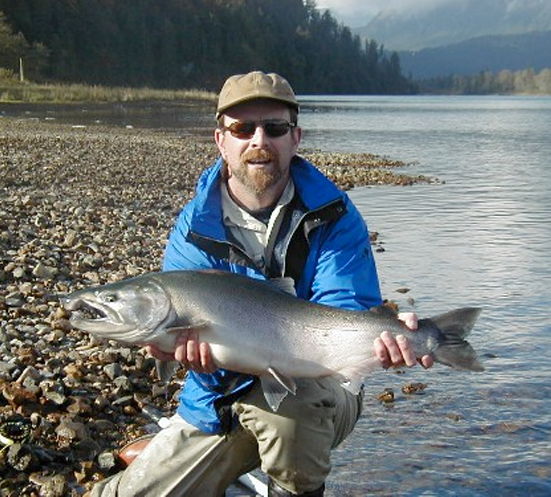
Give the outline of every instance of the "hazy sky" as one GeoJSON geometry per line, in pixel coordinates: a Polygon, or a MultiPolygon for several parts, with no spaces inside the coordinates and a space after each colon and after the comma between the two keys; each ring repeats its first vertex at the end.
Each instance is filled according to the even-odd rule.
{"type": "Polygon", "coordinates": [[[394,10],[403,12],[414,9],[418,10],[436,5],[448,3],[455,0],[317,0],[316,4],[321,8],[325,7],[330,9],[334,17],[352,27],[364,26],[371,18],[379,12],[385,10],[394,10]]]}

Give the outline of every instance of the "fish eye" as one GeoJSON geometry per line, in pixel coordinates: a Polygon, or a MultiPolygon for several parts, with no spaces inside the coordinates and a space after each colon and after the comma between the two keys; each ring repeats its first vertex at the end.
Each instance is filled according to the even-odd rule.
{"type": "Polygon", "coordinates": [[[118,300],[116,294],[112,293],[108,293],[110,294],[106,294],[103,299],[105,303],[113,303],[117,301],[118,300]]]}

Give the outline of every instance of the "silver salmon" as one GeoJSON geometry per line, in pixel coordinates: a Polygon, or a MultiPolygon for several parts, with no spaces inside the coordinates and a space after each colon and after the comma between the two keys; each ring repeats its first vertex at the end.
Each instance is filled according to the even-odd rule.
{"type": "Polygon", "coordinates": [[[193,329],[199,332],[200,340],[209,344],[216,365],[224,369],[256,375],[260,378],[267,401],[275,412],[287,393],[296,394],[295,378],[336,377],[345,388],[354,393],[360,390],[364,377],[381,364],[374,354],[373,340],[386,330],[395,336],[402,334],[407,336],[418,358],[430,353],[435,361],[459,370],[480,371],[484,369],[471,345],[465,340],[481,312],[480,308],[462,308],[428,319],[420,319],[417,331],[412,332],[391,312],[378,308],[367,311],[345,310],[300,299],[267,282],[228,272],[212,270],[190,270],[146,274],[119,282],[77,291],[62,299],[65,309],[72,311],[70,321],[74,327],[102,338],[140,345],[152,344],[166,352],[174,351],[176,338],[183,329],[193,329]]]}

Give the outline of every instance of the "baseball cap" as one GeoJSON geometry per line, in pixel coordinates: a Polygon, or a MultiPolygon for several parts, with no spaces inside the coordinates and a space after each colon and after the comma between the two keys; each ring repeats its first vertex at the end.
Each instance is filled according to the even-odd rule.
{"type": "Polygon", "coordinates": [[[299,104],[293,91],[287,80],[275,73],[266,73],[259,71],[255,71],[245,74],[240,74],[229,77],[224,84],[220,92],[218,102],[216,113],[217,120],[221,114],[231,107],[251,100],[264,98],[281,102],[291,106],[298,110],[299,104]]]}

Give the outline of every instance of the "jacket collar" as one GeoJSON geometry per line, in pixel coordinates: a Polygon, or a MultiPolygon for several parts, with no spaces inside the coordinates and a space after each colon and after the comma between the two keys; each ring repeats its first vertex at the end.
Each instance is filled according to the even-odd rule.
{"type": "MultiPolygon", "coordinates": [[[[198,235],[222,241],[228,241],[223,222],[221,192],[222,170],[224,163],[221,156],[213,166],[205,171],[198,180],[194,202],[194,209],[191,224],[191,230],[198,235]]],[[[342,200],[344,194],[315,167],[301,156],[295,156],[292,160],[290,170],[297,194],[308,211],[318,210],[336,201],[342,200]]]]}

